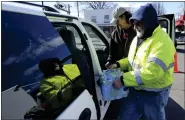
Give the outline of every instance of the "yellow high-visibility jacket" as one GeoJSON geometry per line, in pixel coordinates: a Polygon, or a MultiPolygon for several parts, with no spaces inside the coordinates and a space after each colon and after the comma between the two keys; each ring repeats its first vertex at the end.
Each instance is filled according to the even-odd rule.
{"type": "Polygon", "coordinates": [[[64,73],[69,77],[64,76],[66,75],[59,75],[48,78],[44,78],[40,83],[40,91],[42,94],[47,100],[48,101],[56,102],[57,103],[53,106],[57,105],[55,106],[58,106],[59,102],[63,102],[62,101],[58,101],[57,96],[58,92],[62,89],[62,93],[64,98],[63,98],[65,101],[71,98],[72,93],[72,89],[68,87],[72,87],[70,86],[69,86],[65,88],[65,86],[71,82],[77,77],[80,75],[80,72],[77,66],[78,65],[72,64],[67,64],[63,66],[64,73]]]}
{"type": "Polygon", "coordinates": [[[130,47],[128,58],[122,59],[118,61],[119,64],[122,70],[129,70],[129,72],[124,73],[123,76],[123,81],[125,85],[126,86],[130,87],[134,87],[137,89],[145,90],[150,91],[160,91],[164,89],[172,84],[174,80],[173,74],[174,68],[173,70],[174,62],[174,55],[176,51],[173,42],[167,33],[163,31],[161,27],[160,28],[160,24],[154,31],[151,37],[150,37],[145,40],[137,47],[137,41],[138,41],[137,37],[135,37],[130,47]]]}

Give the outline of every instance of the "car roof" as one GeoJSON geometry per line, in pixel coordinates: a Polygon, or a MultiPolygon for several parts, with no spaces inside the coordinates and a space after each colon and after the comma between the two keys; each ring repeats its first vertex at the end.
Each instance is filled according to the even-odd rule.
{"type": "Polygon", "coordinates": [[[47,6],[42,7],[44,6],[36,4],[25,2],[16,1],[14,2],[2,2],[2,10],[11,11],[13,12],[24,13],[28,14],[41,15],[42,12],[42,17],[45,13],[46,16],[63,17],[73,19],[80,20],[78,19],[82,20],[82,18],[77,17],[70,15],[63,14],[58,12],[58,11],[51,7],[47,6]],[[44,8],[44,10],[42,9],[44,8]]]}

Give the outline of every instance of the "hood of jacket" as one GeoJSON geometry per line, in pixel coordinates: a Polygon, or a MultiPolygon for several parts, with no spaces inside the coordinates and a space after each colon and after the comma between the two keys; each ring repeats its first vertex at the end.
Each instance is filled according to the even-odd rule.
{"type": "Polygon", "coordinates": [[[144,24],[145,30],[144,36],[141,38],[145,38],[145,39],[151,36],[153,32],[155,29],[156,28],[157,28],[159,24],[156,10],[155,9],[151,4],[147,4],[143,6],[142,6],[134,13],[133,14],[131,18],[130,19],[131,22],[133,22],[133,20],[137,20],[142,22],[144,24]]]}

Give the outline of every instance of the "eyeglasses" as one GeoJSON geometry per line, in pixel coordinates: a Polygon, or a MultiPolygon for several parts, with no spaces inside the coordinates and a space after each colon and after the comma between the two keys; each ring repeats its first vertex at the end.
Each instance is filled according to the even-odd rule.
{"type": "Polygon", "coordinates": [[[138,26],[142,23],[141,22],[136,20],[134,20],[133,25],[138,26]]]}

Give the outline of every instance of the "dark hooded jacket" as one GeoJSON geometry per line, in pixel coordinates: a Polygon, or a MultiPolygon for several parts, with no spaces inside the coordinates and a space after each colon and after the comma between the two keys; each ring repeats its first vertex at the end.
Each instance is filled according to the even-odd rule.
{"type": "Polygon", "coordinates": [[[145,28],[145,32],[143,36],[140,40],[141,41],[145,40],[146,39],[151,36],[152,36],[153,31],[157,28],[159,24],[158,21],[157,13],[155,9],[151,4],[146,4],[148,5],[142,6],[134,13],[133,14],[131,18],[130,19],[131,22],[133,22],[133,20],[137,20],[142,22],[143,23],[145,28]]]}
{"type": "Polygon", "coordinates": [[[117,26],[113,32],[112,31],[110,44],[109,55],[107,61],[111,63],[114,63],[119,60],[123,58],[125,58],[129,55],[128,54],[130,47],[131,43],[133,39],[136,35],[136,34],[135,30],[131,27],[127,29],[123,30],[124,29],[121,29],[117,26]]]}

